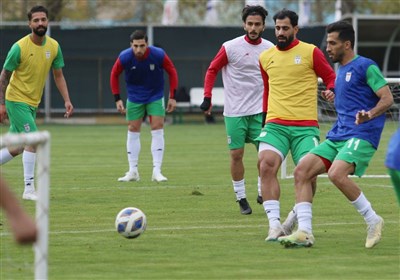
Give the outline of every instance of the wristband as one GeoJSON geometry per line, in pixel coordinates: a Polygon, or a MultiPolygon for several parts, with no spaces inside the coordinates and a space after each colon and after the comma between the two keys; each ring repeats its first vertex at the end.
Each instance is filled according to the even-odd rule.
{"type": "Polygon", "coordinates": [[[120,94],[114,94],[115,102],[119,101],[120,100],[121,100],[120,94]]]}

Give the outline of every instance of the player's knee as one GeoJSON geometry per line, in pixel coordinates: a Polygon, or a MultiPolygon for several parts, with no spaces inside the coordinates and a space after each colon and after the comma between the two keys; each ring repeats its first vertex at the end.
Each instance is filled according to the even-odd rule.
{"type": "Polygon", "coordinates": [[[336,185],[339,185],[347,176],[348,175],[344,172],[337,170],[339,169],[334,169],[330,168],[328,172],[328,177],[331,182],[336,185]]]}

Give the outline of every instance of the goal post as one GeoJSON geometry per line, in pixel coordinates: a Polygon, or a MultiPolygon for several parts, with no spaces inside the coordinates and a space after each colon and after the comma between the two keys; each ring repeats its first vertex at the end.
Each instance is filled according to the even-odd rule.
{"type": "MultiPolygon", "coordinates": [[[[321,79],[318,79],[318,119],[320,127],[328,128],[328,130],[332,126],[336,119],[336,111],[333,103],[329,102],[322,98],[320,92],[325,89],[325,87],[321,79]]],[[[394,103],[390,109],[386,113],[386,122],[400,122],[400,77],[395,78],[386,78],[394,98],[394,103]]],[[[294,164],[289,153],[282,163],[280,170],[281,175],[281,179],[293,178],[294,164]]],[[[388,174],[372,174],[370,175],[363,175],[363,177],[370,177],[375,178],[388,177],[388,174]]],[[[323,138],[322,131],[321,131],[321,142],[323,138]]]]}
{"type": "Polygon", "coordinates": [[[0,148],[7,147],[16,148],[28,145],[36,147],[37,160],[36,167],[36,182],[38,198],[36,202],[36,223],[38,230],[38,237],[36,243],[34,244],[35,260],[35,279],[48,279],[48,251],[49,205],[50,168],[50,133],[46,131],[37,132],[16,134],[7,134],[0,136],[0,148]]]}

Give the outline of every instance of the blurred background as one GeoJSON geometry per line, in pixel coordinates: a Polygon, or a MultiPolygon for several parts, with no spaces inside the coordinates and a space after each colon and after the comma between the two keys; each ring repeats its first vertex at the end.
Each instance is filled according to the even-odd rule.
{"type": "MultiPolygon", "coordinates": [[[[207,68],[223,42],[244,34],[241,17],[241,11],[245,5],[262,5],[268,10],[267,25],[263,37],[275,43],[275,39],[272,16],[280,9],[287,8],[296,11],[299,15],[300,30],[298,39],[314,44],[323,50],[325,49],[325,29],[326,25],[339,19],[346,19],[353,23],[357,34],[356,53],[375,59],[386,77],[400,77],[400,1],[394,0],[250,0],[144,0],[140,1],[128,0],[50,0],[42,1],[20,0],[0,0],[0,64],[3,65],[6,56],[13,43],[30,32],[26,14],[33,5],[45,5],[49,10],[50,25],[49,34],[59,42],[63,52],[65,63],[64,73],[66,77],[76,114],[90,115],[116,114],[115,106],[109,84],[109,77],[112,66],[121,51],[129,47],[129,35],[136,29],[145,29],[149,36],[149,43],[163,48],[171,58],[177,68],[179,79],[179,88],[177,98],[179,102],[189,102],[189,90],[194,87],[202,87],[207,68]]],[[[64,111],[62,99],[50,78],[39,111],[49,121],[64,111]]],[[[215,86],[222,87],[220,74],[215,86]]],[[[188,108],[184,113],[197,112],[192,108],[188,108]]],[[[121,89],[125,88],[122,78],[121,89]]],[[[168,97],[167,82],[165,93],[168,97]]]]}

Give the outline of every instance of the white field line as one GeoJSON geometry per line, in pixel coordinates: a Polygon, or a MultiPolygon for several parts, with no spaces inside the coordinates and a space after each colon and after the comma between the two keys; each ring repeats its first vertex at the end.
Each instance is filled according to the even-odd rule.
{"type": "MultiPolygon", "coordinates": [[[[113,188],[122,189],[145,190],[151,191],[155,190],[166,189],[184,189],[186,188],[190,190],[190,188],[196,189],[204,187],[209,188],[218,188],[231,187],[228,183],[224,185],[218,184],[220,185],[188,185],[184,186],[170,185],[159,185],[153,186],[155,185],[145,186],[136,186],[131,184],[119,185],[104,187],[95,186],[91,187],[84,187],[80,186],[76,187],[69,187],[68,190],[109,190],[113,188]]],[[[377,185],[368,183],[368,180],[363,181],[357,184],[362,188],[366,187],[393,188],[393,186],[384,184],[377,185]]],[[[294,187],[294,183],[291,181],[280,181],[281,188],[282,186],[289,187],[294,187]]],[[[327,182],[318,182],[316,187],[323,185],[328,185],[334,187],[334,186],[331,182],[325,181],[327,182]]]]}
{"type": "MultiPolygon", "coordinates": [[[[189,226],[167,227],[154,227],[148,226],[146,231],[169,231],[174,230],[178,231],[195,230],[207,230],[211,229],[216,230],[232,229],[249,228],[262,228],[268,226],[265,224],[260,225],[230,225],[208,226],[189,226]]],[[[73,234],[89,234],[105,232],[112,232],[117,231],[113,228],[107,228],[109,229],[87,230],[79,230],[51,231],[49,235],[73,234]]],[[[330,223],[324,223],[314,224],[313,227],[339,226],[356,225],[363,225],[366,223],[336,223],[332,222],[330,223]]],[[[399,221],[386,221],[385,219],[385,224],[399,224],[399,221]]],[[[9,232],[1,232],[0,236],[8,236],[12,234],[9,232]]]]}

